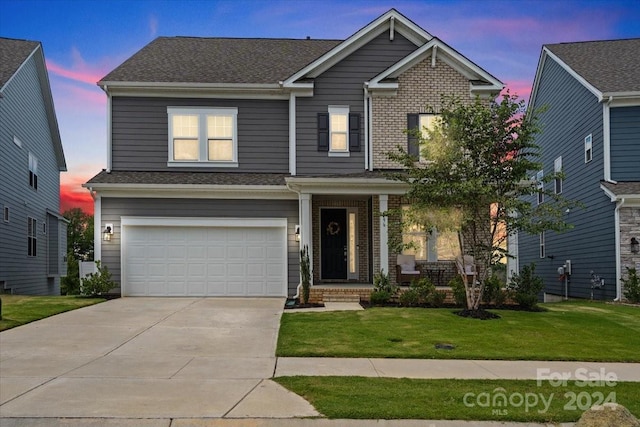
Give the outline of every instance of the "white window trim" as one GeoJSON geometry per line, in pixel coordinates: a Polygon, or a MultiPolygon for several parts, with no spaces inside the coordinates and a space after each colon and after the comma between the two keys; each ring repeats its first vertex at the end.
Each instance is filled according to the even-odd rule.
{"type": "Polygon", "coordinates": [[[38,170],[38,158],[31,152],[29,152],[28,167],[30,175],[29,178],[29,187],[37,191],[38,185],[37,186],[38,170]]]}
{"type": "Polygon", "coordinates": [[[544,174],[543,170],[541,170],[537,172],[535,179],[537,183],[538,192],[536,195],[537,205],[544,203],[544,193],[540,191],[544,191],[544,181],[543,183],[544,174]]]}
{"type": "Polygon", "coordinates": [[[592,134],[590,134],[585,137],[584,142],[585,164],[591,162],[593,158],[593,149],[592,138],[592,134]]]}
{"type": "MultiPolygon", "coordinates": [[[[563,179],[558,177],[556,177],[554,181],[554,190],[555,194],[562,194],[563,190],[563,179]],[[559,186],[559,190],[558,192],[558,188],[559,186]]],[[[562,173],[562,156],[560,156],[554,160],[554,173],[557,174],[562,173]]]]}
{"type": "Polygon", "coordinates": [[[168,161],[167,165],[170,167],[238,167],[238,146],[237,123],[238,108],[232,107],[217,107],[213,108],[193,107],[167,107],[168,121],[168,161]],[[180,160],[171,160],[174,158],[173,139],[173,115],[199,115],[198,126],[199,160],[190,161],[180,160]],[[222,161],[208,160],[207,116],[214,116],[216,115],[232,115],[232,127],[233,125],[232,139],[233,147],[232,160],[228,161],[222,161]]]}
{"type": "Polygon", "coordinates": [[[28,246],[28,250],[27,255],[30,257],[37,257],[37,219],[32,217],[28,216],[27,234],[28,246]],[[29,230],[31,226],[31,235],[29,230]],[[33,242],[33,250],[32,250],[32,240],[33,242]]]}
{"type": "Polygon", "coordinates": [[[543,260],[546,256],[545,239],[545,234],[544,232],[540,232],[539,237],[539,257],[543,260]]]}
{"type": "Polygon", "coordinates": [[[349,146],[349,115],[350,111],[349,106],[345,105],[331,105],[328,107],[329,119],[329,146],[328,157],[350,157],[349,146]],[[332,115],[346,115],[346,149],[340,150],[333,149],[332,144],[332,137],[333,131],[331,125],[332,121],[331,120],[332,115]]]}

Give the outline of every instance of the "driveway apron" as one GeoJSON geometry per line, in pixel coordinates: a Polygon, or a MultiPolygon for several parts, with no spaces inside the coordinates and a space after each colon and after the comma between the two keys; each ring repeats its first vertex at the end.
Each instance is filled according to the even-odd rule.
{"type": "Polygon", "coordinates": [[[284,300],[277,298],[123,298],[58,315],[0,333],[0,417],[97,417],[120,418],[180,418],[223,417],[233,412],[234,416],[256,416],[255,410],[272,412],[272,416],[307,416],[317,414],[308,403],[269,380],[275,369],[275,349],[284,300]],[[293,413],[283,414],[276,409],[256,407],[256,397],[265,394],[284,400],[280,406],[293,413]]]}

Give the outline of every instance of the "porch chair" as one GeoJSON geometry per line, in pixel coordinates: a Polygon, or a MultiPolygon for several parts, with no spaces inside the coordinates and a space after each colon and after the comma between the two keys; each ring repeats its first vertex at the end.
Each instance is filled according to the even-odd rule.
{"type": "Polygon", "coordinates": [[[474,257],[469,255],[464,255],[464,259],[461,255],[456,258],[456,264],[459,274],[467,277],[467,282],[470,283],[475,284],[477,280],[478,274],[477,269],[475,263],[474,257]]]}
{"type": "Polygon", "coordinates": [[[397,255],[396,270],[396,277],[398,285],[401,285],[405,283],[410,284],[413,280],[420,279],[422,273],[417,269],[414,255],[397,255]]]}

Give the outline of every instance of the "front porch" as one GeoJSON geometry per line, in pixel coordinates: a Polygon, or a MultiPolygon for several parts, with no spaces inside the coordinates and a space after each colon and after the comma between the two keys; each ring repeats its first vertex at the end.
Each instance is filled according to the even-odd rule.
{"type": "MultiPolygon", "coordinates": [[[[337,284],[315,285],[310,288],[310,294],[309,303],[340,302],[354,302],[358,303],[362,302],[369,303],[370,297],[374,285],[361,283],[354,284],[337,284]]],[[[452,289],[447,286],[438,286],[437,291],[445,292],[446,296],[444,304],[454,304],[455,302],[452,289]]],[[[402,293],[409,289],[409,286],[401,286],[399,292],[402,293]]]]}

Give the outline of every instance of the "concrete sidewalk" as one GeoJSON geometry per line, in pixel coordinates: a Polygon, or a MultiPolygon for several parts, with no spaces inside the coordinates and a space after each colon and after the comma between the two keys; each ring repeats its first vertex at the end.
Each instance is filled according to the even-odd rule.
{"type": "Polygon", "coordinates": [[[291,358],[279,357],[276,364],[275,377],[286,376],[355,376],[401,378],[446,379],[544,379],[559,380],[562,376],[569,380],[592,381],[619,381],[640,382],[640,363],[565,362],[559,361],[519,361],[408,359],[352,358],[291,358]]]}

